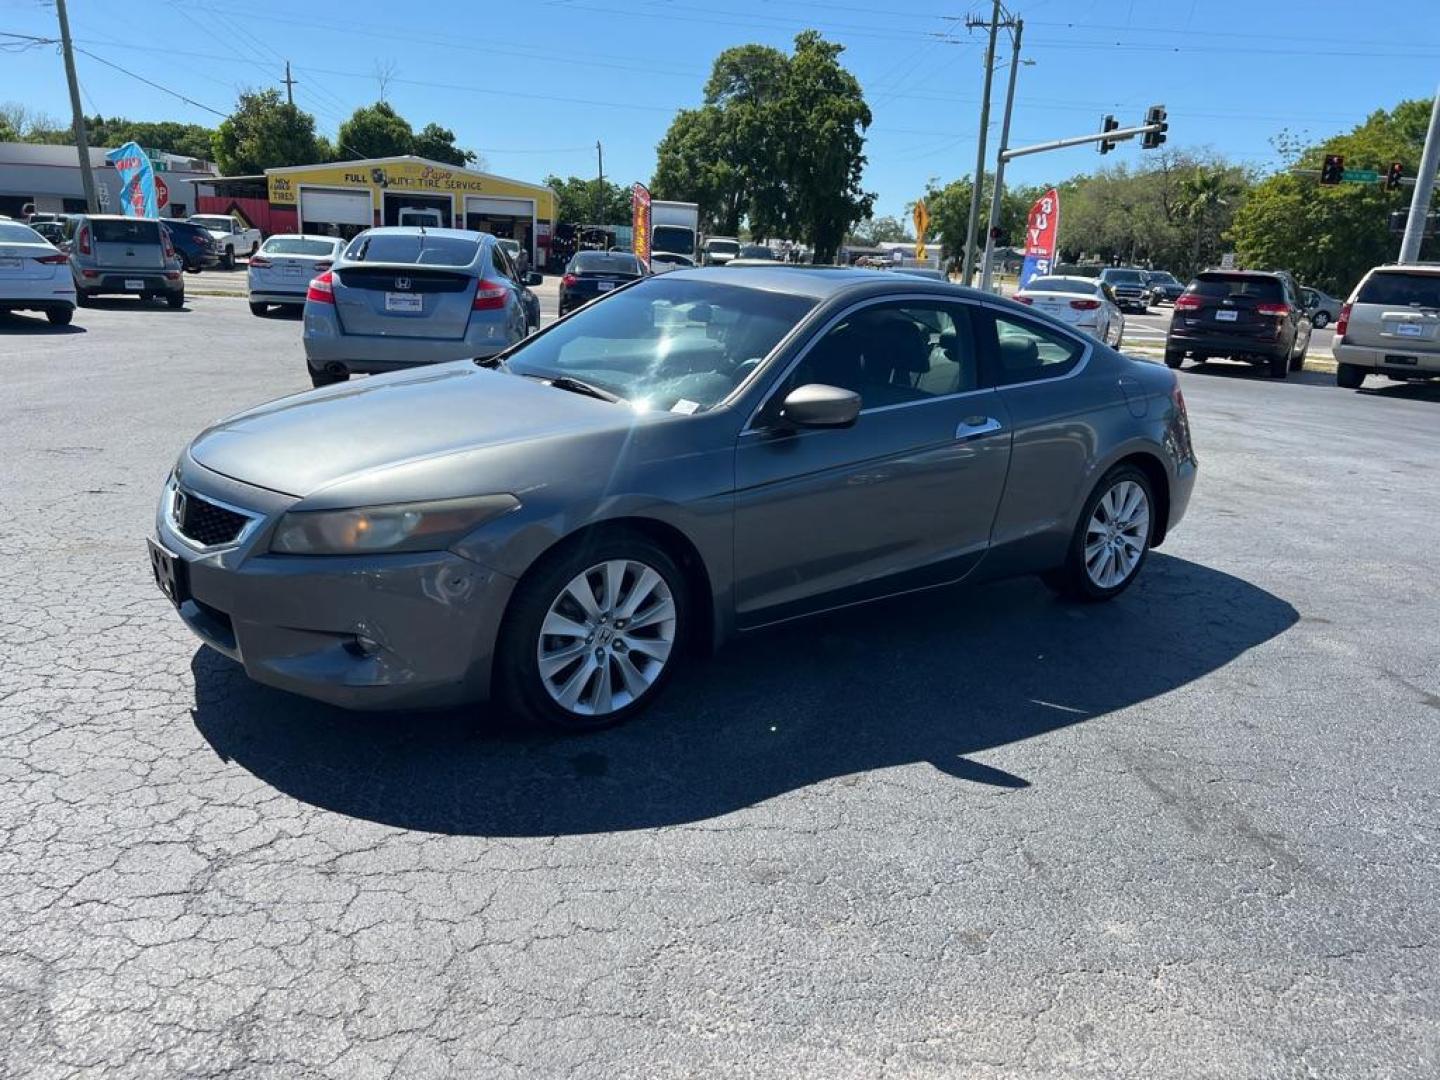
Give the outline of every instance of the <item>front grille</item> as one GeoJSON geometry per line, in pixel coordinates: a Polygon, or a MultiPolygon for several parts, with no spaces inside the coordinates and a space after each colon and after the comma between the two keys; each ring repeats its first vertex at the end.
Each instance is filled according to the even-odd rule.
{"type": "Polygon", "coordinates": [[[176,528],[184,536],[199,545],[209,547],[233,542],[250,519],[245,515],[218,505],[192,493],[177,490],[174,496],[173,517],[176,528]]]}

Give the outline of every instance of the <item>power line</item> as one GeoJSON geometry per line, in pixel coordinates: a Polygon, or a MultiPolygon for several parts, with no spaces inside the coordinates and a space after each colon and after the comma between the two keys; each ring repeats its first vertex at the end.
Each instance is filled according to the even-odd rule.
{"type": "Polygon", "coordinates": [[[181,93],[138,74],[118,64],[112,62],[86,49],[75,47],[74,51],[83,54],[91,59],[185,102],[190,105],[223,118],[227,118],[230,114],[203,104],[181,93]]]}

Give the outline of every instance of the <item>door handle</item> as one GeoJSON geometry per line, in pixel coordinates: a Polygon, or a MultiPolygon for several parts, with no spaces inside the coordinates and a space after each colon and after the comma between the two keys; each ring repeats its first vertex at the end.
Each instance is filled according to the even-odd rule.
{"type": "Polygon", "coordinates": [[[955,431],[955,440],[960,441],[968,440],[1000,430],[1003,426],[999,420],[991,417],[981,416],[973,416],[966,418],[960,422],[955,431]]]}

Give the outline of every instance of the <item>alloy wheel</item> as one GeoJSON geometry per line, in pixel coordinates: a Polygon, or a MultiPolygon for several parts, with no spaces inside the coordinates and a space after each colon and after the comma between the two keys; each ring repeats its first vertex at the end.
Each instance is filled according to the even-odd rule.
{"type": "Polygon", "coordinates": [[[633,559],[612,559],[595,565],[572,578],[550,605],[541,626],[537,648],[538,669],[542,683],[553,702],[574,715],[600,717],[621,710],[643,697],[664,671],[676,644],[677,616],[674,596],[664,577],[652,567],[633,559]]]}
{"type": "Polygon", "coordinates": [[[1102,589],[1113,589],[1124,583],[1135,571],[1144,553],[1149,534],[1150,514],[1147,495],[1139,483],[1126,479],[1114,484],[1098,501],[1086,528],[1084,558],[1087,576],[1094,585],[1102,589]]]}

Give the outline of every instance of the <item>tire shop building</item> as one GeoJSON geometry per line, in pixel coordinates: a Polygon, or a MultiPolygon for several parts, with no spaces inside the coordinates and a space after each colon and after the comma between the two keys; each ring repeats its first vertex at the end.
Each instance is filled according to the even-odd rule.
{"type": "Polygon", "coordinates": [[[550,188],[408,155],[319,165],[295,166],[267,170],[263,176],[220,178],[202,186],[198,210],[205,213],[233,213],[260,227],[265,234],[287,232],[350,236],[374,226],[432,222],[438,226],[470,229],[516,240],[530,253],[532,266],[544,266],[555,212],[555,195],[550,188]]]}

